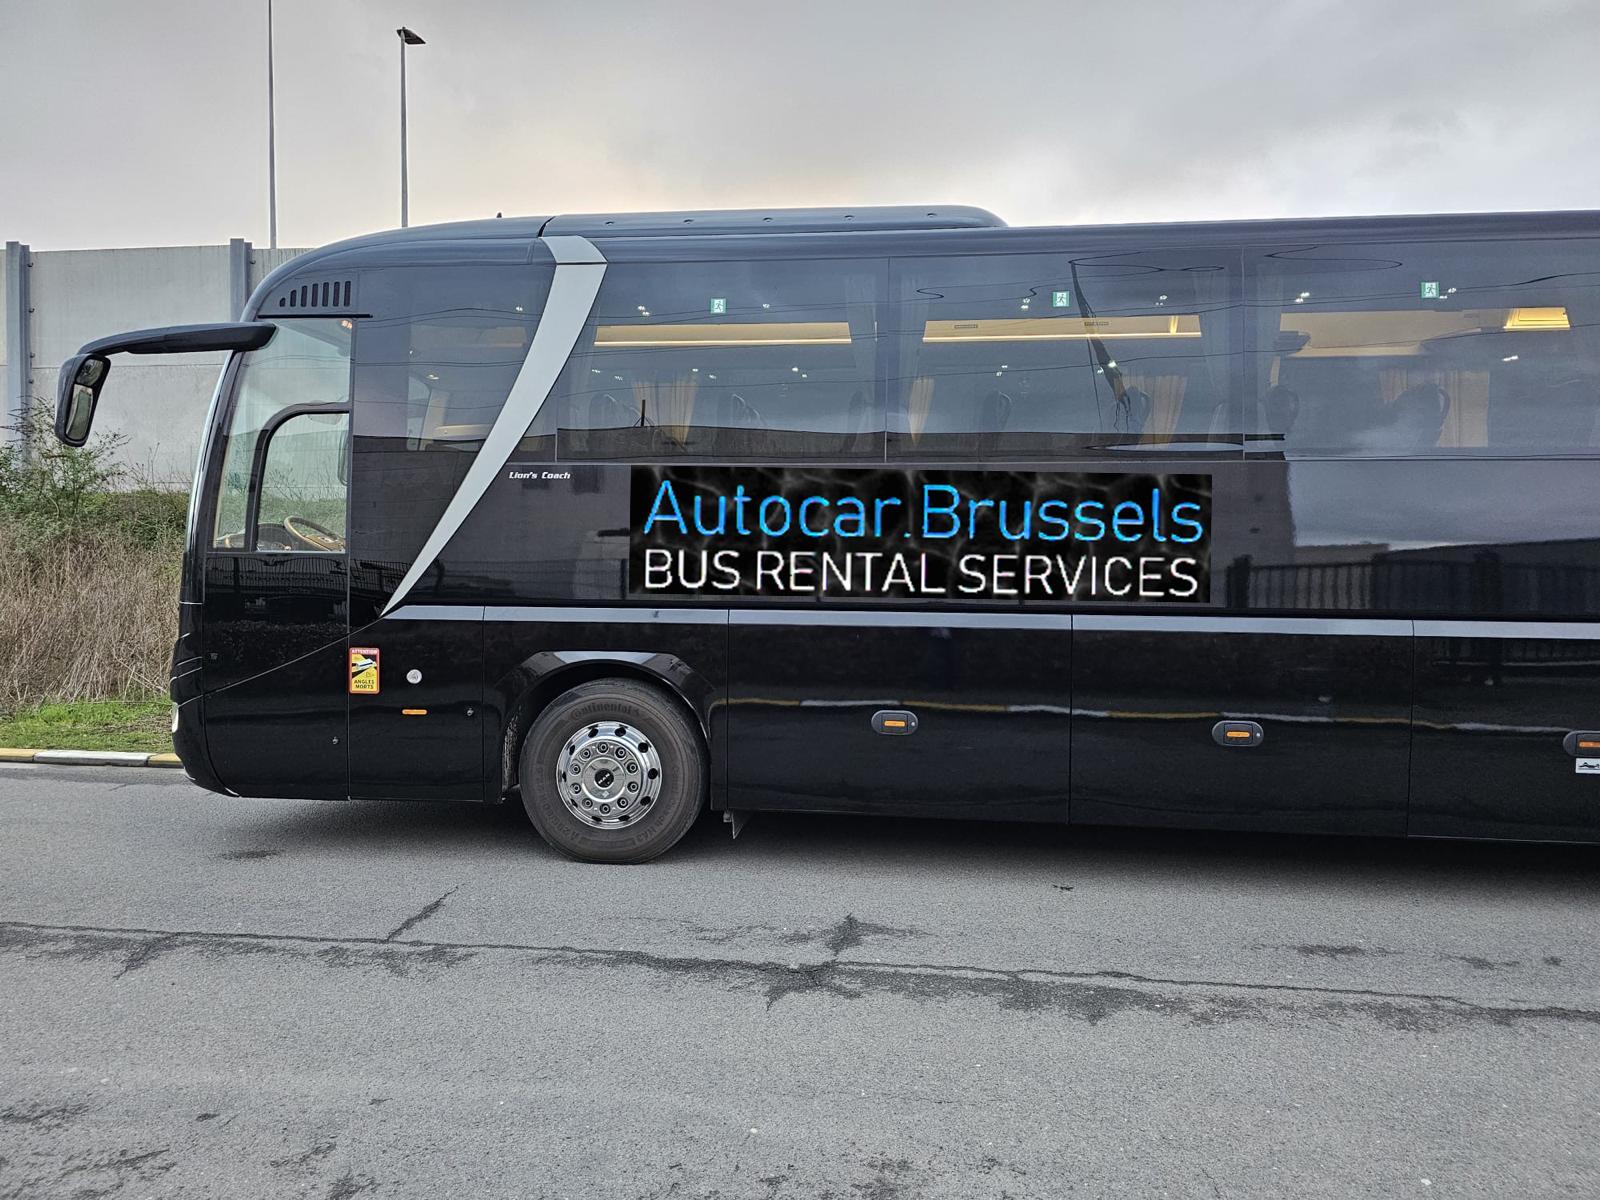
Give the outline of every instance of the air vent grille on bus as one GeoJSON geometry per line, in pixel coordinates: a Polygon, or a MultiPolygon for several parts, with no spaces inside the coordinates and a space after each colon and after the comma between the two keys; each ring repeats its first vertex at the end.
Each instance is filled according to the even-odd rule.
{"type": "Polygon", "coordinates": [[[291,287],[277,298],[277,309],[347,309],[351,307],[353,283],[350,279],[299,283],[291,287]]]}

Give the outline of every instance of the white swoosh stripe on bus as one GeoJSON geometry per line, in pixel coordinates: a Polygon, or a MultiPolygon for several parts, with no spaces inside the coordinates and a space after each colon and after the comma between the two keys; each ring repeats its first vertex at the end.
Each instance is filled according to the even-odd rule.
{"type": "Polygon", "coordinates": [[[500,412],[462,482],[416,558],[385,605],[381,615],[387,615],[406,597],[465,521],[509,459],[547,399],[588,318],[606,268],[604,257],[587,239],[573,235],[542,239],[557,262],[547,302],[521,369],[500,412]]]}

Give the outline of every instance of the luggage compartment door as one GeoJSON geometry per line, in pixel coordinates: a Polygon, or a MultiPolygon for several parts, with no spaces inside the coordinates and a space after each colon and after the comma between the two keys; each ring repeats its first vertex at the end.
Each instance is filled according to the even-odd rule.
{"type": "Polygon", "coordinates": [[[1074,622],[1073,667],[1072,801],[1074,822],[1250,830],[1385,834],[1406,833],[1412,685],[1411,621],[1391,620],[1078,615],[1074,622]]]}
{"type": "Polygon", "coordinates": [[[1600,761],[1600,747],[1584,746],[1584,741],[1600,741],[1600,626],[1590,623],[1443,620],[1417,622],[1417,722],[1412,774],[1412,833],[1418,835],[1545,840],[1593,840],[1600,832],[1600,774],[1580,770],[1580,758],[1600,761]]]}
{"type": "Polygon", "coordinates": [[[742,611],[731,612],[728,721],[728,807],[1049,820],[1066,820],[1069,779],[1071,617],[1063,614],[742,611]]]}

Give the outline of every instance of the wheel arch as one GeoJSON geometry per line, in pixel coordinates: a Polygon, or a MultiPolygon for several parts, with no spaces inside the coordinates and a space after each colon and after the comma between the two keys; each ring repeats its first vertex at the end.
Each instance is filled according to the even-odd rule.
{"type": "Polygon", "coordinates": [[[658,691],[690,718],[705,752],[712,808],[719,808],[720,776],[711,757],[711,719],[717,696],[715,685],[678,656],[672,654],[580,651],[545,651],[529,657],[509,674],[499,690],[507,698],[498,746],[497,799],[504,798],[519,786],[520,750],[530,728],[549,704],[573,687],[601,679],[614,678],[640,682],[658,691]]]}

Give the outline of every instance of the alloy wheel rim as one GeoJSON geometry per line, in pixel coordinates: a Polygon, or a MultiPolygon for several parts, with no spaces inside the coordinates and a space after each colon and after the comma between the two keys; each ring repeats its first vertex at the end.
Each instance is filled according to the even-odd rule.
{"type": "Polygon", "coordinates": [[[564,744],[555,769],[555,785],[570,813],[589,827],[620,829],[637,823],[649,813],[659,796],[662,780],[660,757],[653,743],[637,728],[621,721],[589,722],[571,733],[564,744]]]}

